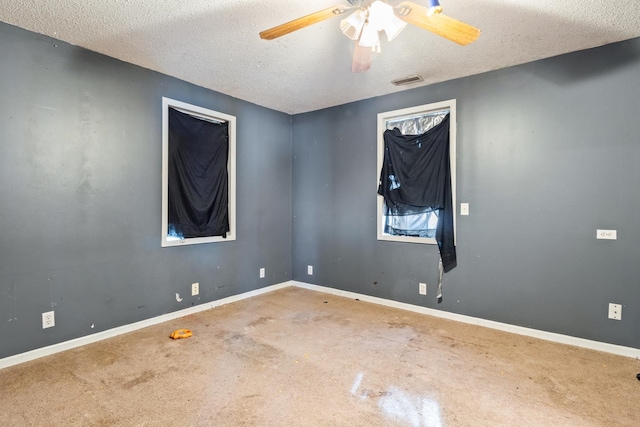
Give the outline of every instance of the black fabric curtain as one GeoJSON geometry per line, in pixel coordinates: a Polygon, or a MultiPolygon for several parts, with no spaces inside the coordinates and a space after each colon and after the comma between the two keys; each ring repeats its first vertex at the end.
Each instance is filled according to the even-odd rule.
{"type": "Polygon", "coordinates": [[[384,158],[380,178],[378,193],[383,196],[386,211],[396,215],[406,215],[433,210],[438,210],[438,222],[436,232],[436,237],[445,273],[456,267],[457,262],[454,241],[453,214],[449,144],[450,118],[448,114],[440,123],[421,135],[403,135],[398,128],[384,131],[384,158]]]}
{"type": "Polygon", "coordinates": [[[229,147],[228,134],[228,123],[215,123],[200,119],[169,107],[168,212],[169,232],[184,238],[219,236],[225,237],[229,230],[228,207],[228,174],[227,167],[229,147]]]}

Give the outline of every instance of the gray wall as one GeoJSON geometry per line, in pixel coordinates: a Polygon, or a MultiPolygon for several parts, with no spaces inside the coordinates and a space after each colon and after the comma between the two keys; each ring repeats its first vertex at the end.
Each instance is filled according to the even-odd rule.
{"type": "Polygon", "coordinates": [[[640,348],[640,220],[640,78],[640,38],[616,44],[306,114],[293,116],[293,278],[298,280],[492,320],[616,344],[640,348]],[[438,252],[435,246],[376,241],[376,113],[454,98],[458,100],[457,202],[470,202],[470,216],[458,217],[458,267],[444,276],[444,301],[438,305],[435,298],[438,252]],[[608,302],[623,303],[622,321],[607,320],[608,302]],[[618,241],[595,240],[596,228],[618,229],[618,241]],[[418,296],[418,281],[428,282],[428,296],[418,296]],[[307,275],[308,264],[314,265],[314,276],[307,275]]]}
{"type": "Polygon", "coordinates": [[[292,202],[291,117],[42,36],[0,23],[0,260],[0,323],[4,336],[0,343],[0,358],[38,348],[291,279],[291,210],[292,202]],[[170,248],[160,248],[161,180],[161,100],[162,95],[237,116],[237,242],[170,248]],[[56,327],[42,330],[41,312],[55,310],[56,327]],[[190,297],[190,284],[200,282],[200,297],[190,297]],[[267,277],[259,280],[259,267],[266,267],[267,277]],[[175,292],[185,299],[177,303],[175,292]]]}

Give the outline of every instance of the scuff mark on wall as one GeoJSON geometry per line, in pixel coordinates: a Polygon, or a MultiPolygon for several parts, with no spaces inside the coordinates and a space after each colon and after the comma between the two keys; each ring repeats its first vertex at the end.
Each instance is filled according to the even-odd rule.
{"type": "Polygon", "coordinates": [[[178,293],[175,294],[176,298],[177,303],[178,302],[182,302],[183,298],[182,299],[178,293]]]}

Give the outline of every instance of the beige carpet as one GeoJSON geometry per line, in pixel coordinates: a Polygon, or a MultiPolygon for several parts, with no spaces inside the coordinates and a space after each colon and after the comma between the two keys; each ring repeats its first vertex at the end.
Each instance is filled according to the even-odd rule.
{"type": "Polygon", "coordinates": [[[0,426],[444,426],[640,426],[640,382],[635,377],[640,368],[638,360],[566,346],[296,288],[288,288],[0,371],[0,426]],[[173,330],[184,327],[194,330],[194,337],[175,341],[167,337],[173,330]]]}

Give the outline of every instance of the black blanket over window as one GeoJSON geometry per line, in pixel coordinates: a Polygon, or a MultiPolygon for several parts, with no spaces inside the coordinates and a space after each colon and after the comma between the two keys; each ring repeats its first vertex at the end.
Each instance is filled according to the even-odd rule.
{"type": "Polygon", "coordinates": [[[219,236],[225,237],[229,230],[228,207],[228,173],[227,168],[229,145],[227,123],[213,123],[169,108],[168,211],[169,230],[175,230],[175,234],[185,238],[219,236]]]}
{"type": "Polygon", "coordinates": [[[448,114],[440,123],[421,135],[402,135],[398,127],[384,132],[385,151],[378,192],[384,197],[385,207],[391,212],[401,213],[405,212],[410,213],[426,209],[438,210],[438,222],[436,232],[436,237],[445,273],[456,267],[457,262],[454,241],[453,214],[449,144],[450,119],[448,114]]]}

